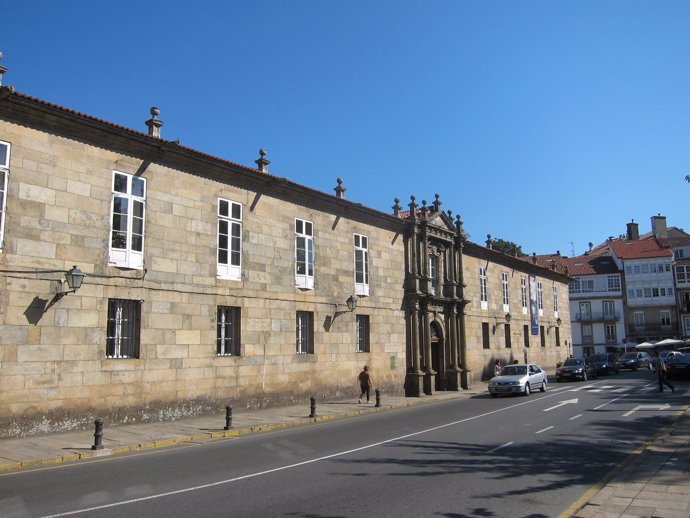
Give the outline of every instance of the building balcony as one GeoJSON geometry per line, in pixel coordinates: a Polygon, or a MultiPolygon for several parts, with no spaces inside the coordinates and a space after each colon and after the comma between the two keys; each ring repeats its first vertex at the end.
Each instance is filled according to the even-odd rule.
{"type": "Polygon", "coordinates": [[[677,323],[674,323],[670,325],[664,325],[657,323],[653,323],[649,324],[646,324],[642,326],[638,326],[634,324],[628,324],[627,327],[628,335],[632,336],[635,335],[677,335],[679,331],[679,327],[677,323]]]}
{"type": "Polygon", "coordinates": [[[620,315],[617,311],[613,314],[600,312],[592,312],[592,313],[585,315],[578,313],[574,314],[573,322],[583,322],[587,323],[600,322],[616,322],[620,321],[620,315]]]}

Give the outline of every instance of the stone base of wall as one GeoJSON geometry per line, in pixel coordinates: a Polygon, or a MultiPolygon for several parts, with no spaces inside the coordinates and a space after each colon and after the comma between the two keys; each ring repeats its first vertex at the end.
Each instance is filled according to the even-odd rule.
{"type": "MultiPolygon", "coordinates": [[[[0,417],[0,438],[13,438],[80,430],[86,430],[94,427],[94,421],[98,418],[102,418],[107,426],[115,426],[124,424],[171,421],[193,417],[218,415],[219,427],[224,423],[226,405],[231,405],[235,416],[243,411],[282,406],[305,405],[305,415],[309,415],[310,405],[310,397],[315,396],[318,406],[319,402],[350,400],[355,401],[359,395],[359,387],[354,385],[346,387],[328,387],[309,393],[265,393],[225,400],[208,398],[170,402],[166,401],[154,401],[140,407],[118,407],[109,409],[81,408],[77,411],[63,408],[40,414],[4,417],[0,417]]],[[[404,392],[402,384],[388,383],[377,386],[384,405],[386,396],[402,396],[404,392]]]]}

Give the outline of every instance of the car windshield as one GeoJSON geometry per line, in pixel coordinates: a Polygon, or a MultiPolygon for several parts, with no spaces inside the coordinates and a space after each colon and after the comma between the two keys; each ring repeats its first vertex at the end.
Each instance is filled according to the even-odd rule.
{"type": "Polygon", "coordinates": [[[690,354],[675,354],[670,356],[664,361],[668,362],[673,363],[679,362],[686,363],[690,362],[690,354]]]}
{"type": "Polygon", "coordinates": [[[597,354],[590,356],[590,360],[593,362],[605,362],[607,359],[606,355],[602,354],[597,354]]]}
{"type": "Polygon", "coordinates": [[[510,365],[503,368],[500,375],[510,376],[515,375],[525,375],[527,372],[527,367],[524,365],[510,365]]]}
{"type": "Polygon", "coordinates": [[[579,365],[583,365],[585,360],[581,359],[569,358],[570,359],[566,359],[563,365],[566,366],[579,365]]]}

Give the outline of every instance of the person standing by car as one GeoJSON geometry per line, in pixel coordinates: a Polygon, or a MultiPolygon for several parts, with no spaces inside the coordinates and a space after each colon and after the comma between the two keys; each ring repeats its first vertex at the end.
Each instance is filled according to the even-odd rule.
{"type": "Polygon", "coordinates": [[[675,388],[667,379],[667,368],[664,361],[662,357],[659,353],[656,353],[656,371],[658,380],[659,388],[659,392],[664,392],[664,385],[668,386],[671,389],[672,393],[675,392],[675,388]]]}
{"type": "Polygon", "coordinates": [[[494,376],[496,376],[500,375],[502,368],[499,360],[495,360],[494,369],[494,376]]]}

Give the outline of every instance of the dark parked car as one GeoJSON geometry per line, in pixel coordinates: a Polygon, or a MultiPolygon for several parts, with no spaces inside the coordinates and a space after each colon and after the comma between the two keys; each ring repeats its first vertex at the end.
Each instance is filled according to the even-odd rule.
{"type": "Polygon", "coordinates": [[[601,354],[595,354],[590,356],[589,359],[595,369],[597,374],[601,374],[608,375],[612,373],[619,373],[619,368],[616,360],[613,354],[609,353],[605,353],[601,354]]]}
{"type": "Polygon", "coordinates": [[[680,378],[685,378],[690,379],[690,354],[678,354],[670,356],[665,363],[667,368],[667,377],[680,378]]]}
{"type": "Polygon", "coordinates": [[[588,359],[582,358],[569,358],[564,361],[562,365],[557,368],[556,373],[556,378],[558,382],[568,379],[572,380],[576,380],[580,379],[585,381],[591,378],[593,379],[597,377],[595,368],[588,359]]]}
{"type": "Polygon", "coordinates": [[[650,357],[647,352],[636,352],[632,351],[624,354],[618,359],[618,365],[619,369],[629,369],[635,371],[641,368],[651,368],[650,357]]]}

